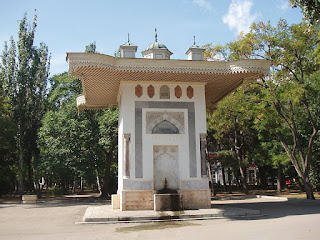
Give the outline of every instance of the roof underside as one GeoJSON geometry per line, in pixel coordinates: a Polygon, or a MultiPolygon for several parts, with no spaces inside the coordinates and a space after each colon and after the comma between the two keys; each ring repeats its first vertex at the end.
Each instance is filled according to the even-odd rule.
{"type": "Polygon", "coordinates": [[[201,61],[179,60],[138,59],[115,58],[107,55],[83,53],[68,53],[67,58],[69,65],[69,73],[82,81],[83,91],[83,95],[79,96],[77,100],[78,109],[99,109],[118,105],[117,98],[120,85],[121,82],[147,82],[154,83],[158,82],[179,83],[206,83],[205,90],[207,108],[211,108],[220,100],[229,93],[237,88],[246,79],[257,79],[269,73],[270,62],[263,60],[243,60],[231,62],[215,62],[201,61]]]}

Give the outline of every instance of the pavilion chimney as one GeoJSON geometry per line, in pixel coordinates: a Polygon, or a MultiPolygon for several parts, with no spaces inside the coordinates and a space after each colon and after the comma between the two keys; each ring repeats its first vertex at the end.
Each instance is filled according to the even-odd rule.
{"type": "Polygon", "coordinates": [[[130,37],[128,33],[128,41],[124,44],[120,45],[120,57],[123,58],[135,58],[135,54],[137,50],[138,46],[130,42],[130,37]]]}
{"type": "Polygon", "coordinates": [[[194,41],[192,46],[188,49],[186,53],[188,56],[188,60],[203,60],[204,58],[204,54],[205,48],[202,48],[197,45],[196,46],[195,37],[194,35],[194,41]]]}

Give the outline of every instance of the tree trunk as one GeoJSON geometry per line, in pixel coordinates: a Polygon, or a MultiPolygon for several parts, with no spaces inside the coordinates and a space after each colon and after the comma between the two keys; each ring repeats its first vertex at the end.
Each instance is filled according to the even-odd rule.
{"type": "Polygon", "coordinates": [[[81,192],[82,194],[84,190],[83,183],[83,177],[80,177],[80,186],[81,192]]]}
{"type": "Polygon", "coordinates": [[[69,191],[70,187],[70,181],[71,180],[67,179],[63,182],[63,186],[65,187],[66,191],[69,191]]]}
{"type": "Polygon", "coordinates": [[[48,175],[46,178],[46,185],[45,183],[46,187],[47,190],[52,187],[52,182],[51,177],[50,179],[48,175]]]}
{"type": "Polygon", "coordinates": [[[240,169],[240,175],[242,184],[244,191],[245,194],[249,194],[248,183],[247,184],[246,173],[246,168],[243,166],[241,166],[240,169]]]}
{"type": "Polygon", "coordinates": [[[281,165],[282,164],[278,163],[277,172],[277,192],[278,194],[281,193],[281,185],[282,177],[281,179],[282,171],[281,165]]]}
{"type": "Polygon", "coordinates": [[[222,174],[222,178],[224,191],[226,191],[226,184],[225,171],[224,167],[221,168],[222,174]]]}
{"type": "MultiPolygon", "coordinates": [[[[65,182],[66,184],[65,179],[66,178],[62,178],[61,181],[61,186],[63,194],[66,194],[66,191],[65,184],[66,186],[65,182]]],[[[68,188],[67,190],[69,190],[68,188]]]]}
{"type": "Polygon", "coordinates": [[[28,171],[28,176],[27,191],[29,192],[33,192],[34,188],[33,187],[33,180],[32,163],[32,157],[31,159],[30,154],[27,154],[26,159],[26,163],[28,171]]]}
{"type": "Polygon", "coordinates": [[[23,132],[24,126],[20,119],[18,126],[19,126],[19,156],[18,175],[18,190],[20,198],[22,198],[23,193],[24,189],[24,181],[23,170],[25,154],[24,143],[23,141],[24,131],[23,132]]]}
{"type": "Polygon", "coordinates": [[[34,181],[33,182],[33,186],[35,193],[39,198],[40,196],[40,186],[39,179],[37,175],[35,170],[33,170],[33,177],[34,181]]]}
{"type": "Polygon", "coordinates": [[[76,178],[74,175],[73,181],[72,194],[74,195],[76,192],[76,178]]]}
{"type": "Polygon", "coordinates": [[[236,153],[239,163],[240,169],[239,167],[240,172],[240,176],[242,184],[244,191],[245,194],[249,194],[247,181],[246,176],[246,170],[244,166],[243,165],[243,161],[245,157],[244,143],[240,144],[239,135],[237,127],[237,117],[235,117],[234,120],[234,145],[236,153]]]}
{"type": "Polygon", "coordinates": [[[259,174],[260,172],[259,176],[260,184],[261,189],[267,189],[267,185],[266,172],[266,167],[264,166],[259,166],[259,174]]]}
{"type": "Polygon", "coordinates": [[[286,151],[286,152],[290,159],[296,171],[301,178],[303,182],[306,193],[307,199],[314,200],[315,200],[313,189],[310,183],[308,173],[309,175],[309,162],[304,160],[302,154],[300,155],[301,163],[302,161],[304,171],[302,171],[300,166],[296,157],[290,150],[287,144],[283,141],[281,137],[278,136],[282,145],[286,151]]]}
{"type": "Polygon", "coordinates": [[[100,180],[99,176],[98,171],[99,170],[95,169],[96,175],[96,179],[98,191],[99,191],[100,195],[102,194],[101,183],[100,185],[100,180]]]}
{"type": "Polygon", "coordinates": [[[107,198],[109,194],[109,188],[110,174],[110,170],[113,157],[113,152],[111,151],[106,154],[106,165],[105,174],[103,180],[103,184],[101,198],[107,198]]]}
{"type": "Polygon", "coordinates": [[[228,167],[228,174],[229,188],[229,192],[231,195],[232,191],[232,186],[231,173],[231,169],[232,168],[228,167]]]}
{"type": "Polygon", "coordinates": [[[238,176],[235,176],[237,188],[239,191],[240,187],[239,180],[238,176]]]}
{"type": "Polygon", "coordinates": [[[22,147],[21,148],[21,144],[20,142],[19,151],[19,158],[18,175],[18,190],[20,198],[22,198],[23,192],[23,171],[24,155],[24,151],[22,147]]]}
{"type": "Polygon", "coordinates": [[[306,195],[307,199],[314,200],[315,200],[315,199],[312,186],[310,182],[308,177],[304,177],[306,178],[302,178],[304,185],[306,193],[306,195]]]}
{"type": "Polygon", "coordinates": [[[36,163],[38,159],[38,149],[35,149],[32,154],[33,162],[32,160],[33,165],[32,163],[33,180],[33,188],[35,192],[35,194],[39,197],[41,197],[41,192],[39,180],[40,180],[38,175],[37,172],[36,167],[36,163]]]}
{"type": "Polygon", "coordinates": [[[214,197],[216,194],[216,192],[214,186],[213,177],[210,164],[208,160],[207,162],[207,166],[209,174],[209,176],[211,183],[211,193],[214,197]]]}
{"type": "MultiPolygon", "coordinates": [[[[308,200],[309,199],[315,200],[312,187],[309,181],[309,172],[310,156],[312,151],[312,147],[318,133],[319,129],[316,122],[313,118],[309,109],[309,105],[307,101],[305,93],[304,92],[302,102],[303,104],[311,126],[312,126],[313,130],[312,134],[310,135],[306,153],[304,156],[303,152],[304,152],[299,139],[299,134],[297,128],[295,119],[293,114],[289,116],[288,114],[284,114],[281,112],[281,108],[276,106],[277,113],[285,120],[291,131],[293,139],[293,146],[291,150],[287,144],[286,144],[281,135],[278,135],[278,138],[280,141],[295,168],[295,169],[298,174],[302,179],[308,200]],[[299,155],[300,160],[299,162],[296,155],[299,155]]],[[[292,114],[294,112],[292,103],[291,99],[289,102],[291,109],[292,114]]]]}

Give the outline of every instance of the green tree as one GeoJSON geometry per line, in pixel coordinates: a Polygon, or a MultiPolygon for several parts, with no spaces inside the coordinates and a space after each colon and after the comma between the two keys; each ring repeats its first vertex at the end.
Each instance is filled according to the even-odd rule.
{"type": "Polygon", "coordinates": [[[78,114],[75,98],[81,91],[80,81],[65,73],[53,76],[50,80],[52,88],[48,98],[52,109],[47,112],[43,121],[43,125],[39,131],[40,138],[39,143],[41,147],[41,160],[39,167],[43,174],[50,177],[55,181],[61,183],[64,192],[68,182],[75,182],[75,179],[81,177],[88,182],[93,182],[95,178],[103,198],[107,196],[114,190],[110,184],[115,184],[115,172],[112,171],[117,155],[117,141],[118,111],[115,109],[99,110],[93,111],[88,109],[78,114]]]}
{"type": "Polygon", "coordinates": [[[105,109],[102,115],[98,117],[100,137],[99,141],[99,145],[102,147],[104,155],[104,166],[100,169],[104,169],[102,193],[101,197],[106,197],[112,192],[114,192],[114,185],[117,184],[114,180],[117,180],[117,173],[118,173],[117,169],[118,137],[118,109],[105,109]]]}
{"type": "Polygon", "coordinates": [[[239,167],[241,180],[245,193],[248,194],[248,186],[246,178],[246,167],[248,163],[249,156],[258,142],[257,133],[254,127],[254,122],[256,113],[254,103],[249,97],[251,89],[246,84],[226,97],[218,104],[217,108],[208,119],[208,129],[210,132],[212,128],[215,133],[215,137],[218,141],[221,149],[216,150],[227,150],[232,149],[236,154],[237,164],[239,167]]]}
{"type": "MultiPolygon", "coordinates": [[[[230,150],[222,150],[217,153],[217,156],[219,160],[224,168],[227,168],[228,177],[229,189],[229,193],[232,193],[232,189],[231,174],[233,171],[233,174],[236,178],[238,174],[237,174],[239,167],[237,159],[237,157],[234,151],[230,150]]],[[[224,169],[221,170],[224,171],[224,169]]]]}
{"type": "Polygon", "coordinates": [[[12,37],[10,41],[10,46],[6,43],[3,51],[1,69],[3,81],[2,80],[5,97],[8,97],[10,104],[10,110],[12,113],[12,118],[17,127],[17,142],[19,154],[18,175],[18,183],[19,194],[22,195],[24,187],[23,184],[24,179],[23,172],[25,162],[27,159],[29,170],[29,180],[31,180],[32,165],[31,163],[36,161],[39,151],[36,142],[37,136],[37,132],[40,126],[41,119],[44,112],[47,80],[48,76],[50,63],[47,45],[41,43],[39,47],[34,46],[35,31],[37,26],[37,16],[35,16],[31,26],[27,23],[27,15],[26,13],[20,23],[17,45],[12,37]]]}
{"type": "MultiPolygon", "coordinates": [[[[117,152],[118,109],[96,110],[85,110],[78,114],[75,98],[82,92],[81,83],[78,79],[71,77],[66,73],[53,76],[50,80],[51,87],[48,98],[50,109],[47,113],[43,121],[43,126],[40,130],[40,139],[39,143],[42,148],[42,159],[39,165],[45,175],[50,176],[60,183],[64,189],[67,182],[72,181],[80,177],[89,182],[95,179],[102,197],[106,197],[113,192],[116,184],[117,164],[116,166],[117,152]]],[[[94,50],[90,53],[95,53],[96,49],[95,42],[86,47],[86,52],[94,50]]]]}
{"type": "Polygon", "coordinates": [[[247,34],[238,36],[237,40],[227,45],[229,59],[240,59],[255,58],[266,59],[272,61],[273,69],[270,77],[262,79],[254,83],[260,86],[263,91],[260,95],[261,100],[258,105],[260,109],[257,115],[257,119],[256,123],[258,128],[267,129],[281,143],[297,172],[303,182],[306,193],[308,199],[314,199],[313,191],[309,178],[310,162],[312,159],[313,145],[319,130],[319,121],[320,117],[318,107],[314,104],[315,96],[319,96],[319,90],[314,86],[318,84],[317,76],[319,75],[319,66],[315,60],[316,56],[315,49],[318,43],[319,28],[304,23],[296,24],[289,26],[284,20],[280,20],[277,26],[273,27],[270,23],[263,23],[253,24],[251,31],[247,34]]]}
{"type": "Polygon", "coordinates": [[[85,51],[87,53],[98,53],[96,50],[96,43],[94,42],[92,43],[90,43],[90,44],[86,46],[85,51]]]}
{"type": "Polygon", "coordinates": [[[0,138],[0,196],[10,191],[14,190],[16,179],[16,163],[17,151],[15,139],[16,133],[16,127],[12,121],[11,116],[10,105],[7,98],[4,96],[1,81],[3,78],[0,77],[0,138]]]}
{"type": "Polygon", "coordinates": [[[292,7],[297,7],[298,5],[301,9],[304,16],[310,23],[315,24],[319,23],[320,17],[320,1],[318,0],[289,0],[290,3],[292,7]]]}

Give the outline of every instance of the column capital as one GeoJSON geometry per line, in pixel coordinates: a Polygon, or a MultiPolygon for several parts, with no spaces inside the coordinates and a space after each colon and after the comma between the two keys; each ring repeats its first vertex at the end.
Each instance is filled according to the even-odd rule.
{"type": "Polygon", "coordinates": [[[123,137],[126,141],[130,141],[131,135],[130,133],[125,133],[124,132],[123,137]]]}
{"type": "Polygon", "coordinates": [[[200,133],[200,140],[202,141],[206,141],[206,138],[207,134],[205,133],[200,133]]]}

